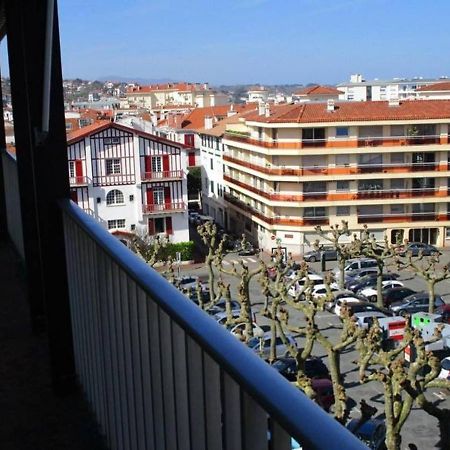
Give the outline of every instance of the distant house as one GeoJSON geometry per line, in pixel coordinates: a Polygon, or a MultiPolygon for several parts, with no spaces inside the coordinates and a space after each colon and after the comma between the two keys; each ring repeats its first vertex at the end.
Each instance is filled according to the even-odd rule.
{"type": "Polygon", "coordinates": [[[293,94],[293,100],[300,102],[325,102],[329,100],[339,100],[339,95],[343,95],[343,92],[331,86],[312,85],[304,88],[298,91],[293,94]]]}

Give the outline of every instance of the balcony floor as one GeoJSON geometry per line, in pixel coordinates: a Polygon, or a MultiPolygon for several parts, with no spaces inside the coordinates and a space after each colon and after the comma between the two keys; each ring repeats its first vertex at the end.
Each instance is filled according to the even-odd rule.
{"type": "Polygon", "coordinates": [[[1,288],[0,303],[0,400],[2,420],[0,422],[0,449],[5,450],[41,450],[58,449],[73,450],[77,449],[102,450],[106,449],[93,418],[81,396],[77,394],[59,398],[54,395],[51,388],[47,343],[45,336],[34,336],[31,332],[28,307],[26,300],[23,273],[18,258],[8,244],[0,241],[0,284],[1,288]]]}

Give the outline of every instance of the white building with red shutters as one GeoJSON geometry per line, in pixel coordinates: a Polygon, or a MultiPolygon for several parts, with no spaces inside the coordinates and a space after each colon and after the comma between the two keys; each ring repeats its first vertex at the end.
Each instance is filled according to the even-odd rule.
{"type": "Polygon", "coordinates": [[[72,199],[82,208],[97,219],[104,226],[113,232],[134,232],[152,235],[167,235],[171,242],[183,242],[189,240],[189,235],[187,211],[186,150],[185,146],[154,135],[108,121],[101,121],[85,127],[68,135],[68,153],[70,182],[72,199]]]}

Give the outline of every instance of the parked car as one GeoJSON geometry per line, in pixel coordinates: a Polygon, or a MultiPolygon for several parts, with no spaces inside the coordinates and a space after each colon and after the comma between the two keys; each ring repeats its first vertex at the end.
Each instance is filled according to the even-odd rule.
{"type": "MultiPolygon", "coordinates": [[[[378,266],[376,260],[368,258],[355,258],[353,259],[349,259],[346,263],[344,269],[344,273],[348,273],[357,270],[372,267],[378,266]]],[[[338,279],[340,275],[340,270],[337,265],[332,271],[336,279],[338,279]]]]}
{"type": "Polygon", "coordinates": [[[312,298],[317,299],[318,299],[327,295],[329,290],[331,294],[332,294],[339,291],[339,288],[333,282],[328,289],[326,284],[318,284],[313,286],[311,292],[312,298]]]}
{"type": "Polygon", "coordinates": [[[380,311],[366,311],[362,312],[358,312],[353,314],[359,327],[364,328],[369,328],[372,324],[375,318],[384,318],[388,317],[387,315],[380,311]]]}
{"type": "Polygon", "coordinates": [[[385,448],[386,431],[386,427],[384,421],[379,419],[370,419],[363,423],[361,426],[357,427],[360,419],[352,419],[347,425],[346,427],[365,444],[372,450],[380,450],[385,448]]]}
{"type": "Polygon", "coordinates": [[[308,275],[297,281],[289,288],[288,293],[290,295],[293,297],[298,297],[296,296],[300,293],[304,286],[307,282],[312,286],[319,284],[323,284],[324,280],[322,276],[315,274],[308,274],[308,275]]]}
{"type": "MultiPolygon", "coordinates": [[[[410,314],[418,312],[427,312],[429,303],[429,296],[427,292],[420,292],[409,296],[398,302],[395,302],[390,305],[390,309],[397,315],[403,315],[410,314]]],[[[434,304],[435,308],[439,307],[445,304],[445,303],[441,296],[435,294],[435,299],[434,304]]]]}
{"type": "Polygon", "coordinates": [[[447,324],[450,324],[450,305],[446,304],[445,304],[438,307],[434,310],[436,314],[440,314],[441,315],[440,320],[440,322],[447,324]]]}
{"type": "MultiPolygon", "coordinates": [[[[309,378],[328,378],[330,377],[328,368],[319,357],[311,357],[306,360],[304,364],[304,371],[305,375],[309,378]]],[[[278,358],[272,365],[273,369],[274,368],[288,380],[291,381],[296,381],[297,375],[297,360],[293,357],[285,357],[283,358],[278,358]]]]}
{"type": "Polygon", "coordinates": [[[393,315],[393,313],[388,309],[384,308],[380,308],[375,304],[371,302],[364,302],[362,301],[358,303],[353,303],[349,304],[350,314],[353,315],[364,312],[380,312],[384,314],[385,316],[389,317],[393,315]]]}
{"type": "MultiPolygon", "coordinates": [[[[266,332],[268,333],[264,333],[263,337],[254,337],[249,340],[247,344],[249,348],[264,359],[268,359],[270,356],[270,352],[271,340],[272,336],[271,332],[266,332]]],[[[277,357],[280,356],[285,356],[288,352],[288,348],[279,335],[275,338],[276,352],[277,357]]],[[[286,338],[289,344],[295,348],[298,348],[295,340],[291,335],[287,334],[286,338]]]]}
{"type": "MultiPolygon", "coordinates": [[[[220,312],[218,313],[217,313],[212,316],[215,321],[220,324],[223,325],[227,322],[227,313],[225,312],[220,312]]],[[[231,316],[232,314],[232,318],[235,319],[239,318],[240,314],[240,311],[236,310],[233,310],[231,316]]]]}
{"type": "Polygon", "coordinates": [[[247,245],[245,249],[241,249],[238,253],[239,256],[249,256],[256,255],[259,253],[259,249],[255,248],[251,245],[247,245]]]}
{"type": "Polygon", "coordinates": [[[325,247],[322,247],[318,250],[312,250],[307,252],[303,255],[303,259],[307,262],[311,262],[312,263],[317,261],[321,261],[322,255],[324,256],[325,260],[337,260],[337,252],[335,248],[327,246],[323,246],[325,247]]]}
{"type": "MultiPolygon", "coordinates": [[[[346,288],[354,292],[357,292],[367,287],[376,286],[377,282],[377,274],[370,274],[354,282],[349,284],[346,288]]],[[[384,281],[397,279],[400,275],[393,273],[387,273],[382,275],[382,280],[384,281]]]]}
{"type": "Polygon", "coordinates": [[[421,253],[425,256],[429,256],[435,254],[441,254],[437,248],[432,245],[424,243],[416,242],[410,242],[405,246],[401,246],[397,251],[400,256],[406,256],[409,252],[415,257],[421,253]]]}
{"type": "Polygon", "coordinates": [[[441,370],[438,377],[442,379],[445,379],[450,380],[450,357],[447,357],[441,360],[441,370]]]}
{"type": "MultiPolygon", "coordinates": [[[[271,327],[269,326],[271,325],[259,325],[253,322],[252,324],[253,330],[253,335],[256,337],[263,336],[265,333],[270,332],[271,327]]],[[[246,322],[242,322],[231,326],[230,331],[230,333],[235,334],[233,335],[241,334],[245,336],[246,322]]]]}
{"type": "Polygon", "coordinates": [[[400,301],[404,298],[411,295],[415,294],[417,292],[407,287],[404,286],[400,287],[395,287],[387,289],[383,291],[383,302],[385,307],[389,307],[392,303],[400,301]]]}
{"type": "MultiPolygon", "coordinates": [[[[357,293],[363,296],[368,300],[372,302],[377,302],[377,289],[375,284],[359,290],[357,293]]],[[[382,280],[382,292],[388,289],[404,287],[404,284],[402,282],[395,280],[382,280]]]]}
{"type": "MultiPolygon", "coordinates": [[[[206,304],[206,303],[210,302],[210,292],[206,290],[201,290],[200,294],[202,302],[202,303],[206,304]]],[[[191,289],[188,294],[189,297],[194,303],[199,304],[199,300],[198,295],[196,289],[191,289]]]]}
{"type": "Polygon", "coordinates": [[[350,283],[359,279],[367,275],[373,274],[377,274],[378,268],[376,267],[366,267],[368,268],[359,269],[345,273],[345,284],[350,283]]]}
{"type": "Polygon", "coordinates": [[[350,291],[346,290],[338,290],[334,292],[333,293],[333,300],[329,302],[326,302],[325,307],[328,311],[333,312],[337,301],[338,300],[342,298],[347,298],[349,297],[358,299],[362,301],[365,301],[365,299],[357,295],[350,291]]]}
{"type": "Polygon", "coordinates": [[[174,283],[180,290],[189,290],[194,289],[197,287],[197,283],[200,281],[198,276],[194,276],[188,275],[190,276],[183,276],[179,278],[175,278],[174,283]]]}
{"type": "Polygon", "coordinates": [[[357,303],[361,303],[361,299],[354,297],[344,297],[339,299],[338,299],[335,304],[333,312],[338,316],[340,317],[342,312],[342,308],[344,304],[350,306],[350,304],[357,303]]]}
{"type": "MultiPolygon", "coordinates": [[[[221,312],[225,312],[226,310],[226,301],[225,299],[221,299],[205,311],[208,312],[206,313],[213,315],[221,312]]],[[[235,300],[231,300],[230,302],[231,310],[234,311],[240,312],[240,303],[235,300]]]]}

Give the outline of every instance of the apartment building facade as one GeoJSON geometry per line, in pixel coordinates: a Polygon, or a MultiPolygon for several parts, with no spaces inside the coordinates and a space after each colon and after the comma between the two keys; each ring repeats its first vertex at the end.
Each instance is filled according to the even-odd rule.
{"type": "Polygon", "coordinates": [[[168,236],[171,242],[181,242],[189,240],[187,212],[187,192],[185,148],[172,142],[144,132],[108,121],[94,123],[68,135],[68,158],[71,193],[71,199],[113,233],[132,233],[168,236]]]}
{"type": "Polygon", "coordinates": [[[300,253],[311,246],[319,237],[314,229],[318,225],[325,227],[348,221],[351,232],[359,234],[366,223],[379,241],[386,234],[391,242],[402,240],[429,242],[441,246],[450,245],[449,196],[449,176],[450,147],[448,138],[450,119],[450,101],[446,100],[425,101],[312,103],[274,106],[247,116],[244,123],[229,125],[223,139],[225,150],[223,155],[225,192],[224,196],[229,208],[228,227],[237,232],[244,232],[259,246],[268,250],[277,242],[294,253],[300,253]]]}

